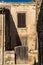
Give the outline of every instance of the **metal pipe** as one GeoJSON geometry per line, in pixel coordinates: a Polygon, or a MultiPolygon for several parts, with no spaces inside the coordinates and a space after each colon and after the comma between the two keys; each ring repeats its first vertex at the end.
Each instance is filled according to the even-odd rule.
{"type": "Polygon", "coordinates": [[[4,64],[4,11],[2,9],[2,65],[4,64]]]}

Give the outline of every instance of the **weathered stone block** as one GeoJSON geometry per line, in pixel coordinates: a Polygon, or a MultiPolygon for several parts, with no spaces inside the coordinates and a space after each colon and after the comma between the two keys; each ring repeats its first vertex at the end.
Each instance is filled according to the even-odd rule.
{"type": "Polygon", "coordinates": [[[28,64],[28,48],[24,46],[17,46],[19,47],[15,47],[15,52],[16,56],[15,54],[16,58],[15,56],[16,61],[15,59],[16,64],[28,64]]]}

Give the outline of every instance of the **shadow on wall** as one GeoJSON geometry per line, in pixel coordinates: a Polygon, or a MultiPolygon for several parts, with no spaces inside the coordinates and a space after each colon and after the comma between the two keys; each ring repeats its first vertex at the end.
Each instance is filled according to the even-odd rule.
{"type": "Polygon", "coordinates": [[[38,65],[38,63],[34,63],[33,65],[38,65]]]}
{"type": "MultiPolygon", "coordinates": [[[[43,0],[42,1],[41,6],[39,14],[37,26],[38,38],[38,50],[39,56],[38,54],[39,65],[41,65],[41,61],[42,59],[43,60],[42,58],[41,60],[41,56],[42,54],[43,56],[42,52],[43,53],[41,50],[43,50],[43,49],[40,48],[43,48],[43,0]]],[[[42,65],[43,65],[43,64],[42,63],[42,65]]]]}
{"type": "Polygon", "coordinates": [[[5,9],[5,50],[14,50],[15,45],[16,46],[20,46],[21,44],[20,38],[19,37],[16,27],[11,14],[9,10],[7,9],[5,9]]]}

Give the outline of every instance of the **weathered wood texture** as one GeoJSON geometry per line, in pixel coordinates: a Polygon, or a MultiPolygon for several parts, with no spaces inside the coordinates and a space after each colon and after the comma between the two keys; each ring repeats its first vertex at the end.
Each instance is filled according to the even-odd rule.
{"type": "Polygon", "coordinates": [[[17,46],[19,47],[15,47],[15,60],[16,58],[15,63],[18,64],[27,64],[28,62],[28,51],[27,47],[23,46],[17,46]]]}

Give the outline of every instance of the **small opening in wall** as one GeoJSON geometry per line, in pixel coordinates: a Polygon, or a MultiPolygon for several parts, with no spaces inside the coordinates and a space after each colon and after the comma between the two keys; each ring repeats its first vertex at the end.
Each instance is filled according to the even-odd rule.
{"type": "Polygon", "coordinates": [[[26,27],[26,14],[24,13],[19,13],[17,14],[18,22],[18,26],[19,28],[23,28],[26,27]]]}

